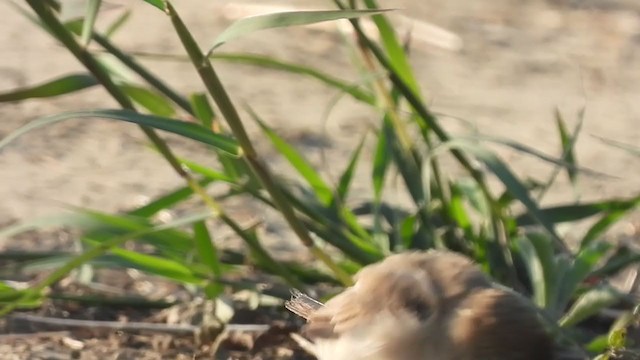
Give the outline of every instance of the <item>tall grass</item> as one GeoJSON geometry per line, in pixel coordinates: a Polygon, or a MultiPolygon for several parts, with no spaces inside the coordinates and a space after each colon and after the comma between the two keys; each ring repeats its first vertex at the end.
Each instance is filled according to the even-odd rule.
{"type": "MultiPolygon", "coordinates": [[[[608,285],[606,280],[640,260],[640,253],[625,247],[617,247],[605,241],[604,232],[640,204],[640,191],[630,198],[542,207],[539,201],[563,172],[573,181],[587,171],[577,166],[574,148],[580,127],[570,133],[562,116],[556,114],[561,151],[557,157],[542,154],[528,145],[491,137],[457,137],[447,132],[426,103],[409,62],[407,52],[386,15],[373,0],[365,0],[357,10],[353,4],[335,0],[335,10],[270,14],[236,21],[205,48],[197,43],[170,1],[150,0],[148,11],[164,11],[202,83],[202,93],[182,94],[109,39],[129,17],[125,11],[103,35],[93,27],[102,2],[89,0],[86,17],[62,23],[57,1],[26,0],[27,8],[16,8],[62,44],[87,70],[83,73],[73,74],[1,94],[2,102],[66,95],[93,86],[102,86],[121,108],[72,111],[38,118],[0,141],[0,150],[35,129],[69,119],[125,121],[137,125],[168,164],[184,181],[184,186],[125,213],[109,214],[89,209],[76,209],[73,215],[32,221],[0,230],[0,240],[28,230],[53,225],[80,228],[85,251],[79,254],[52,255],[45,260],[56,270],[29,289],[18,290],[0,282],[0,313],[6,314],[15,309],[38,307],[46,297],[46,289],[82,265],[136,268],[184,284],[196,285],[209,298],[218,297],[223,290],[252,287],[227,276],[238,264],[249,262],[278,281],[300,288],[322,281],[350,285],[350,273],[393,252],[429,248],[450,249],[472,257],[499,281],[528,295],[560,333],[585,346],[594,339],[575,335],[579,325],[609,306],[623,304],[627,309],[634,299],[608,285]],[[366,140],[359,142],[334,186],[303,155],[249,107],[243,119],[220,78],[212,59],[281,71],[316,80],[377,111],[378,121],[373,136],[374,155],[370,164],[361,159],[366,140]],[[357,83],[349,83],[324,70],[262,55],[225,53],[220,49],[224,43],[262,29],[308,24],[349,18],[355,34],[343,43],[358,55],[356,67],[366,70],[357,83]],[[292,233],[322,266],[276,261],[253,226],[246,228],[225,211],[224,201],[206,191],[214,183],[226,185],[228,198],[244,196],[279,211],[292,233]],[[509,165],[487,146],[487,142],[503,144],[554,166],[554,175],[544,184],[528,182],[514,174],[509,165]],[[269,170],[244,127],[247,121],[255,121],[278,154],[294,168],[295,185],[269,170]],[[157,131],[167,132],[207,145],[207,151],[218,160],[214,168],[177,156],[157,131]],[[215,218],[225,224],[247,247],[240,260],[216,244],[206,221],[215,218]],[[160,225],[153,219],[159,212],[176,207],[195,196],[206,210],[160,225]],[[372,192],[366,201],[353,205],[349,200],[356,167],[370,168],[372,192]],[[596,220],[576,246],[570,247],[556,231],[557,224],[578,222],[588,218],[596,220]],[[113,70],[100,64],[97,57],[105,51],[145,81],[141,84],[116,79],[113,70]],[[397,173],[412,204],[404,205],[384,200],[390,175],[397,173]],[[455,177],[441,165],[443,155],[451,155],[465,173],[455,177]],[[381,37],[375,42],[362,29],[362,17],[371,18],[381,37]],[[132,240],[150,245],[154,252],[139,253],[122,246],[132,240]],[[502,190],[495,191],[487,185],[490,178],[500,181],[502,190]],[[100,47],[101,51],[89,50],[89,41],[100,47]],[[587,280],[602,279],[596,286],[587,280]]],[[[610,344],[597,339],[585,348],[594,353],[604,351],[610,344]]]]}

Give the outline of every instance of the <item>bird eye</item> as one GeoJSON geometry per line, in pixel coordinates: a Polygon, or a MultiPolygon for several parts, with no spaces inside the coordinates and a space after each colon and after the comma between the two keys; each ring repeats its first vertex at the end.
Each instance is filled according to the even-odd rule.
{"type": "Polygon", "coordinates": [[[431,314],[431,309],[429,305],[423,299],[413,298],[409,298],[404,304],[406,309],[410,312],[415,314],[419,320],[424,321],[428,319],[431,314]]]}

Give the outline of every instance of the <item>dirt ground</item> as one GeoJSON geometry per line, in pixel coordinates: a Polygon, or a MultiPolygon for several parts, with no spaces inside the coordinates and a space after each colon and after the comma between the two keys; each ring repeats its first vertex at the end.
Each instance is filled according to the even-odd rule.
{"type": "MultiPolygon", "coordinates": [[[[582,176],[579,186],[582,200],[633,196],[640,190],[640,158],[603,143],[601,137],[640,147],[640,5],[634,0],[550,0],[404,1],[381,2],[398,10],[398,14],[433,23],[454,33],[463,41],[461,50],[445,49],[417,40],[410,58],[433,111],[448,115],[442,123],[458,135],[470,131],[456,117],[470,123],[481,133],[519,141],[551,155],[559,155],[559,143],[553,112],[558,107],[572,129],[581,108],[586,107],[582,134],[577,145],[577,158],[580,165],[610,176],[582,176]]],[[[66,203],[107,211],[123,210],[183,184],[159,156],[145,148],[145,139],[135,126],[107,121],[73,120],[30,133],[1,152],[0,225],[61,212],[66,203]]],[[[306,152],[309,158],[329,176],[341,170],[356,141],[377,118],[370,111],[344,98],[325,117],[325,112],[337,94],[314,81],[295,76],[238,65],[218,63],[218,71],[236,103],[249,103],[264,119],[306,152]]],[[[0,25],[0,92],[32,84],[83,69],[70,55],[5,2],[0,2],[0,11],[5,15],[0,25]]],[[[354,78],[345,49],[338,47],[337,35],[318,30],[298,28],[266,31],[226,44],[220,51],[249,51],[316,66],[344,78],[354,78]]],[[[130,21],[115,37],[115,42],[125,50],[170,54],[183,53],[167,17],[143,2],[112,1],[109,5],[127,5],[134,9],[130,21]]],[[[36,100],[0,105],[0,138],[37,117],[64,111],[117,106],[101,89],[93,89],[51,100],[36,100]]],[[[190,0],[176,3],[178,10],[204,47],[231,22],[221,14],[226,1],[190,0]]],[[[146,59],[142,61],[173,86],[184,93],[203,90],[190,64],[146,59]]],[[[16,358],[51,359],[84,358],[142,359],[141,355],[128,355],[117,347],[107,356],[97,350],[74,353],[63,345],[52,345],[55,349],[40,357],[27,350],[16,358]]],[[[545,180],[552,169],[541,161],[499,146],[496,151],[519,173],[545,180]]],[[[254,125],[248,127],[270,165],[282,173],[288,171],[283,161],[277,158],[254,125]]],[[[565,179],[545,197],[545,205],[572,200],[575,194],[565,179]]],[[[206,163],[212,163],[204,148],[174,139],[177,152],[206,163]]],[[[369,169],[359,169],[354,198],[367,196],[369,169]]],[[[285,1],[280,3],[318,9],[332,6],[330,1],[285,1]]],[[[163,350],[148,351],[149,359],[162,358],[163,350]]],[[[63,344],[62,340],[38,339],[40,344],[63,344]]],[[[274,241],[284,242],[278,229],[272,230],[274,241]]],[[[628,233],[633,227],[630,220],[618,230],[628,233]]],[[[114,19],[118,12],[110,10],[103,19],[114,19]]],[[[7,350],[0,337],[0,360],[7,350]]],[[[120,342],[105,337],[106,348],[120,342]]],[[[0,239],[0,249],[12,243],[0,239]]]]}

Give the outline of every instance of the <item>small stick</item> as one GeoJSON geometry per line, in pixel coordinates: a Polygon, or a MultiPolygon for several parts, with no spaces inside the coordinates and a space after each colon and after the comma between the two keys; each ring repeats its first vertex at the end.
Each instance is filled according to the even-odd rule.
{"type": "MultiPolygon", "coordinates": [[[[29,314],[15,314],[11,316],[14,319],[30,322],[62,327],[72,327],[128,331],[146,331],[178,335],[194,335],[200,328],[199,326],[184,324],[164,324],[136,322],[100,321],[46,317],[29,314]]],[[[263,324],[228,324],[224,327],[226,331],[250,332],[258,332],[267,331],[271,326],[263,324]]]]}

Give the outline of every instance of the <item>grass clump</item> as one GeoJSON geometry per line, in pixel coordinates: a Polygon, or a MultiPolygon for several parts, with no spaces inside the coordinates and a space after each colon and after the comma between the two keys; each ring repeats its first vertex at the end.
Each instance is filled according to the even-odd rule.
{"type": "MultiPolygon", "coordinates": [[[[103,35],[93,27],[101,1],[91,1],[85,17],[64,22],[59,17],[60,4],[55,1],[27,0],[28,8],[18,8],[63,45],[86,69],[86,73],[70,75],[0,95],[0,101],[19,101],[30,98],[59,96],[99,85],[119,104],[119,108],[72,111],[39,118],[0,141],[0,148],[9,146],[12,140],[42,126],[70,119],[108,119],[136,124],[170,166],[184,181],[184,187],[154,199],[151,203],[120,214],[108,214],[88,209],[76,209],[73,215],[55,218],[54,225],[80,228],[83,252],[47,258],[57,269],[27,289],[17,289],[6,284],[0,286],[1,313],[40,306],[49,288],[76,270],[94,266],[138,269],[196,289],[208,299],[215,299],[227,290],[258,289],[255,283],[237,280],[234,269],[248,262],[285,285],[301,289],[320,282],[350,285],[350,275],[362,266],[379,260],[389,253],[413,249],[449,249],[470,256],[498,281],[528,295],[567,341],[580,344],[586,352],[606,360],[627,349],[618,339],[624,326],[615,325],[607,342],[582,330],[580,326],[614,304],[630,308],[635,300],[610,286],[607,280],[640,260],[640,252],[604,241],[604,232],[640,204],[640,193],[628,198],[585,203],[579,202],[543,207],[540,201],[562,171],[574,182],[586,170],[577,166],[574,148],[580,129],[570,133],[561,114],[556,114],[559,138],[564,148],[557,158],[544,155],[523,144],[487,137],[457,137],[446,131],[425,101],[408,59],[406,45],[400,41],[386,15],[389,10],[379,9],[375,1],[362,1],[363,10],[337,0],[335,10],[278,13],[239,20],[222,32],[207,49],[198,44],[170,1],[146,1],[167,15],[190,63],[202,82],[202,92],[182,95],[109,39],[128,17],[126,12],[103,35]],[[371,164],[363,164],[361,154],[368,139],[359,140],[336,184],[331,184],[304,157],[248,105],[243,119],[219,77],[212,59],[278,70],[316,79],[376,111],[379,120],[372,132],[374,151],[371,164]],[[263,55],[223,53],[222,44],[261,29],[300,25],[348,18],[355,34],[343,43],[351,49],[362,79],[355,85],[324,71],[263,55]],[[294,235],[323,266],[320,271],[311,265],[276,261],[253,226],[245,227],[225,211],[224,199],[242,196],[279,211],[294,235]],[[545,184],[522,179],[486,143],[500,143],[549,163],[556,170],[545,184]],[[271,171],[245,130],[248,119],[258,124],[264,135],[295,171],[295,184],[271,171]],[[209,153],[217,159],[217,166],[209,167],[178,156],[157,131],[168,132],[206,145],[209,153]],[[246,246],[246,252],[238,254],[219,248],[207,222],[213,218],[226,225],[246,246]],[[371,192],[366,200],[354,205],[349,200],[356,167],[369,166],[371,173],[371,192]],[[558,223],[571,224],[587,219],[597,219],[575,246],[569,246],[557,232],[558,223]],[[154,217],[164,210],[175,208],[195,197],[204,209],[160,225],[154,217]],[[115,71],[98,60],[106,52],[143,80],[140,84],[118,79],[115,71]],[[393,174],[399,176],[411,204],[385,201],[385,191],[393,174]],[[362,28],[363,17],[371,18],[380,34],[380,41],[373,41],[362,28]],[[455,176],[442,166],[443,156],[450,156],[464,174],[455,176]],[[215,198],[206,189],[213,184],[224,184],[228,191],[223,198],[215,198]],[[152,251],[135,251],[123,245],[132,241],[145,245],[152,251]],[[489,186],[489,178],[500,182],[499,190],[489,186]]],[[[52,224],[50,219],[4,228],[0,236],[8,237],[30,229],[52,224]]]]}

